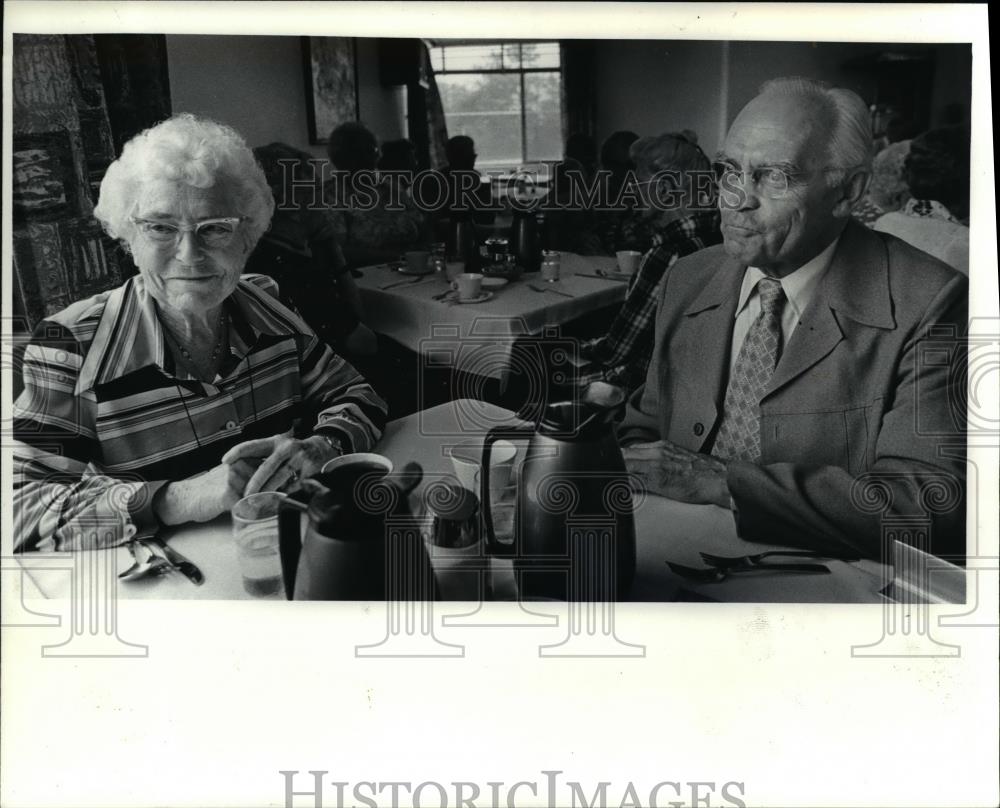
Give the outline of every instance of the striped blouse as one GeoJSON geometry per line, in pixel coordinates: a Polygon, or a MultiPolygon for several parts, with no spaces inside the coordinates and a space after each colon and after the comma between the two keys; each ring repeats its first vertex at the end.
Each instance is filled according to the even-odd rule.
{"type": "Polygon", "coordinates": [[[139,276],[112,290],[74,304],[40,323],[23,358],[23,391],[14,404],[14,550],[67,550],[121,543],[128,535],[157,527],[151,500],[161,485],[206,471],[219,463],[223,454],[237,443],[293,430],[298,437],[321,433],[339,441],[345,452],[369,450],[380,437],[386,418],[386,405],[353,367],[332,352],[298,316],[278,302],[276,284],[264,275],[244,275],[226,304],[230,320],[230,353],[215,381],[204,384],[171,359],[154,303],[139,276]]]}

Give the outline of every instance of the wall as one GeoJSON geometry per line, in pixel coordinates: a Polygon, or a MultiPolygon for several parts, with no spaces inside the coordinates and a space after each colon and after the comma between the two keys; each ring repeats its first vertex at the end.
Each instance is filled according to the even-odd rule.
{"type": "Polygon", "coordinates": [[[709,153],[713,152],[723,136],[721,120],[725,95],[724,78],[725,43],[700,41],[666,41],[613,40],[596,43],[596,139],[599,144],[614,131],[628,128],[642,136],[690,128],[698,134],[700,145],[709,153]]]}
{"type": "Polygon", "coordinates": [[[730,122],[748,101],[755,96],[761,84],[770,79],[782,76],[797,76],[825,80],[835,85],[852,89],[868,100],[874,96],[874,81],[864,74],[843,69],[845,61],[884,49],[883,46],[858,43],[764,42],[731,42],[730,47],[730,77],[727,116],[730,122]]]}
{"type": "MultiPolygon", "coordinates": [[[[698,132],[700,145],[711,155],[719,146],[731,121],[767,79],[788,75],[816,78],[854,90],[867,100],[875,98],[876,81],[870,71],[844,66],[850,60],[870,59],[886,49],[886,45],[865,43],[665,41],[615,40],[596,43],[596,136],[599,143],[616,129],[630,129],[642,135],[690,128],[698,132]]],[[[965,45],[930,45],[935,51],[935,73],[931,91],[932,125],[939,125],[948,104],[963,104],[967,112],[970,103],[971,49],[965,45]]],[[[926,50],[928,46],[908,46],[913,49],[926,50]]],[[[892,46],[895,51],[908,47],[892,46]]]]}
{"type": "MultiPolygon", "coordinates": [[[[168,35],[167,48],[172,107],[175,112],[186,111],[207,115],[233,126],[254,146],[279,140],[325,158],[324,145],[309,145],[300,37],[256,36],[168,35]]],[[[378,82],[377,58],[374,39],[359,39],[357,55],[360,117],[382,140],[404,137],[399,95],[391,89],[383,89],[378,82]]]]}

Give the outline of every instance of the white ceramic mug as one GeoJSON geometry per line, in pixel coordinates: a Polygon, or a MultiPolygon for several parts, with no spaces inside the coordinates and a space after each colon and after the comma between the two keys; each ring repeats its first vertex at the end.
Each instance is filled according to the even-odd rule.
{"type": "Polygon", "coordinates": [[[623,274],[631,275],[635,273],[639,266],[642,255],[642,253],[634,250],[627,250],[625,251],[618,251],[616,254],[619,269],[623,274]]]}
{"type": "Polygon", "coordinates": [[[483,275],[478,273],[462,273],[456,277],[452,284],[452,288],[457,290],[459,300],[476,300],[481,294],[483,275]]]}

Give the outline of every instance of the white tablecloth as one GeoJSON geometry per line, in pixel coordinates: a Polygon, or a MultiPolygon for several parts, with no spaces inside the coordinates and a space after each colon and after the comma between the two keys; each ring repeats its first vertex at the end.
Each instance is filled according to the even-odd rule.
{"type": "MultiPolygon", "coordinates": [[[[829,575],[761,573],[733,577],[721,583],[697,585],[673,575],[666,564],[666,560],[702,567],[698,551],[729,555],[759,552],[779,546],[746,542],[737,537],[731,513],[715,506],[688,505],[649,495],[635,510],[637,541],[637,572],[630,599],[645,601],[672,601],[680,599],[703,599],[744,602],[794,602],[879,603],[885,567],[872,561],[853,562],[823,561],[832,571],[829,575]]],[[[47,597],[69,597],[73,595],[74,564],[85,563],[92,578],[96,576],[116,589],[117,597],[147,599],[241,599],[249,597],[243,590],[227,516],[210,523],[165,530],[162,537],[201,568],[206,582],[199,588],[177,574],[121,584],[114,576],[132,563],[125,548],[75,554],[22,556],[22,561],[31,579],[24,588],[29,598],[35,586],[47,597]]],[[[491,427],[514,424],[512,413],[480,401],[462,400],[434,407],[390,423],[378,449],[400,468],[413,459],[421,464],[427,481],[451,473],[449,448],[467,438],[484,435],[491,427]]],[[[491,560],[497,598],[512,598],[514,590],[510,561],[491,560]]],[[[422,489],[418,487],[411,501],[416,504],[422,489]]],[[[523,459],[523,446],[517,460],[523,459]]]]}
{"type": "MultiPolygon", "coordinates": [[[[386,266],[367,267],[362,270],[363,276],[357,280],[368,324],[377,332],[386,335],[418,354],[432,366],[446,366],[493,378],[503,378],[509,367],[510,349],[517,337],[527,335],[543,335],[547,328],[558,328],[581,316],[624,300],[627,285],[621,282],[581,276],[577,273],[592,274],[598,269],[615,269],[615,259],[607,257],[586,257],[563,253],[561,280],[551,284],[542,281],[538,273],[531,273],[493,292],[491,300],[476,304],[453,304],[432,299],[448,289],[448,279],[439,275],[428,276],[416,282],[382,290],[382,286],[406,280],[406,276],[386,266]],[[549,292],[534,292],[528,284],[559,290],[571,294],[572,298],[549,292]]],[[[546,338],[556,340],[558,332],[554,332],[546,338]]]]}

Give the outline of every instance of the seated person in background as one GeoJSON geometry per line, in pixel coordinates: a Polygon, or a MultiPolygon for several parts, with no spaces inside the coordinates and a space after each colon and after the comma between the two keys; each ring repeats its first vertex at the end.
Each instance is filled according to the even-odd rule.
{"type": "Polygon", "coordinates": [[[378,171],[387,175],[385,181],[395,183],[397,194],[410,196],[410,189],[413,183],[413,178],[419,170],[415,146],[407,138],[383,142],[381,149],[381,155],[377,164],[378,171]]]}
{"type": "Polygon", "coordinates": [[[869,227],[873,227],[876,220],[888,212],[899,210],[911,196],[904,175],[905,161],[910,149],[911,141],[905,140],[885,147],[875,155],[872,165],[872,178],[866,196],[852,212],[853,218],[869,227]]]}
{"type": "Polygon", "coordinates": [[[647,251],[651,245],[652,232],[646,227],[640,211],[633,208],[628,195],[623,193],[628,190],[628,182],[636,168],[630,156],[630,147],[640,136],[630,131],[616,131],[601,146],[600,169],[607,174],[606,210],[599,210],[595,217],[596,233],[600,240],[605,255],[612,255],[623,250],[647,251]]]}
{"type": "Polygon", "coordinates": [[[250,149],[234,130],[211,121],[182,113],[129,140],[104,177],[95,214],[110,236],[125,242],[140,273],[114,289],[75,303],[41,322],[23,360],[24,390],[14,404],[14,538],[16,550],[67,550],[114,545],[163,525],[210,520],[228,511],[243,495],[282,488],[297,478],[311,475],[339,453],[369,450],[379,438],[386,418],[385,405],[355,370],[321,341],[303,320],[276,300],[273,280],[259,275],[240,276],[244,263],[271,219],[274,203],[268,184],[250,149]]]}
{"type": "Polygon", "coordinates": [[[550,183],[552,192],[540,204],[545,216],[544,248],[584,255],[604,255],[605,251],[597,231],[597,212],[584,205],[584,200],[589,198],[593,186],[597,181],[595,173],[588,174],[586,168],[575,159],[568,157],[553,167],[550,183]]]}
{"type": "Polygon", "coordinates": [[[321,185],[313,173],[314,165],[312,156],[281,142],[253,149],[254,154],[261,165],[276,201],[275,210],[270,225],[247,260],[245,272],[268,275],[276,281],[282,302],[299,313],[316,333],[340,355],[349,359],[374,354],[377,346],[375,335],[364,323],[360,295],[334,236],[333,224],[321,198],[321,185]]]}
{"type": "Polygon", "coordinates": [[[712,186],[705,183],[711,172],[711,163],[689,134],[666,134],[642,138],[631,145],[631,158],[636,166],[639,192],[646,202],[643,214],[653,235],[653,247],[643,256],[638,270],[631,279],[625,302],[606,335],[584,346],[582,354],[589,361],[580,370],[579,382],[583,385],[601,379],[631,390],[644,381],[653,346],[653,335],[660,284],[666,271],[679,258],[720,242],[719,215],[712,186]]]}
{"type": "Polygon", "coordinates": [[[660,289],[653,354],[644,386],[633,395],[619,432],[628,469],[653,493],[690,503],[712,503],[732,511],[738,533],[745,539],[800,546],[828,553],[883,558],[882,518],[912,516],[929,520],[930,550],[938,554],[964,554],[965,424],[956,422],[952,404],[964,398],[963,337],[967,330],[968,283],[960,273],[893,236],[872,231],[853,221],[849,213],[865,192],[870,170],[872,142],[867,105],[855,93],[806,79],[779,79],[766,84],[735,118],[717,160],[723,243],[678,260],[667,272],[660,289]],[[934,345],[952,361],[920,362],[925,342],[934,345]]]}
{"type": "Polygon", "coordinates": [[[924,133],[913,139],[905,164],[905,177],[912,196],[899,211],[885,214],[874,223],[874,229],[894,235],[943,261],[964,274],[968,274],[969,236],[967,224],[970,176],[969,131],[963,127],[949,127],[924,133]]]}
{"type": "Polygon", "coordinates": [[[412,142],[406,138],[383,142],[381,149],[381,155],[377,163],[377,167],[380,172],[408,172],[411,176],[418,171],[418,162],[415,148],[412,142]]]}
{"type": "Polygon", "coordinates": [[[473,139],[462,134],[448,139],[445,150],[448,163],[442,170],[448,189],[448,199],[445,211],[450,219],[471,215],[474,223],[488,225],[494,221],[495,214],[490,183],[482,181],[482,177],[475,167],[477,156],[473,139]]]}
{"type": "Polygon", "coordinates": [[[426,220],[408,193],[400,193],[397,185],[389,178],[378,178],[376,168],[379,153],[375,137],[362,123],[350,122],[334,128],[327,143],[328,156],[336,171],[324,187],[324,199],[330,211],[337,242],[341,245],[347,264],[351,268],[397,260],[404,251],[425,246],[428,240],[426,220]]]}

